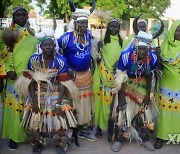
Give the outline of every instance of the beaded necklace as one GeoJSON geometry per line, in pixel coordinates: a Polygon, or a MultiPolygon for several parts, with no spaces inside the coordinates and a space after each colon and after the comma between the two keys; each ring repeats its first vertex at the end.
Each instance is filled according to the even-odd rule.
{"type": "Polygon", "coordinates": [[[78,49],[78,50],[83,51],[84,51],[85,47],[87,47],[89,43],[87,40],[86,35],[87,34],[83,34],[84,39],[84,43],[81,43],[77,40],[79,39],[79,35],[75,32],[74,33],[74,43],[78,49]]]}
{"type": "Polygon", "coordinates": [[[138,61],[138,57],[137,52],[138,54],[137,50],[138,52],[138,46],[136,46],[134,51],[133,52],[132,56],[131,54],[131,59],[133,62],[131,69],[131,71],[135,73],[136,79],[136,80],[135,84],[138,85],[138,82],[139,84],[142,78],[141,77],[143,73],[148,74],[150,74],[151,70],[150,71],[150,67],[149,63],[150,65],[150,60],[149,51],[147,54],[145,59],[143,60],[138,61]]]}
{"type": "MultiPolygon", "coordinates": [[[[51,97],[51,90],[49,85],[46,87],[47,89],[46,93],[47,103],[50,108],[51,100],[52,102],[51,97]]],[[[41,60],[39,55],[39,59],[41,66],[41,68],[42,66],[44,73],[46,69],[43,55],[42,53],[42,60],[41,60]]],[[[53,63],[51,68],[49,64],[48,66],[48,69],[52,69],[55,68],[55,55],[53,58],[53,63]]],[[[57,78],[53,77],[51,79],[52,85],[53,85],[56,79],[57,78]]],[[[45,104],[45,109],[47,112],[48,108],[45,104]]],[[[40,98],[38,98],[39,103],[40,105],[40,98]]],[[[40,93],[40,88],[38,91],[39,95],[40,93]]]]}
{"type": "Polygon", "coordinates": [[[13,52],[11,52],[11,59],[12,71],[15,71],[14,64],[14,59],[13,52]]]}

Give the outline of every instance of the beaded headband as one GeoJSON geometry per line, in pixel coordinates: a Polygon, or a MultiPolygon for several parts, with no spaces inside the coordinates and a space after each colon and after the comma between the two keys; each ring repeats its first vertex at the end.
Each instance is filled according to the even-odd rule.
{"type": "Polygon", "coordinates": [[[153,38],[152,39],[152,35],[142,31],[138,31],[140,32],[135,36],[135,41],[136,39],[135,44],[138,45],[140,44],[138,43],[142,44],[140,43],[141,41],[142,43],[143,44],[147,44],[147,46],[151,44],[149,43],[151,43],[153,38]]]}
{"type": "Polygon", "coordinates": [[[14,14],[19,10],[23,10],[27,12],[28,11],[24,8],[20,6],[18,6],[15,8],[14,9],[12,13],[13,14],[14,14]]]}
{"type": "Polygon", "coordinates": [[[114,18],[113,18],[108,22],[108,26],[111,22],[117,22],[119,25],[120,27],[120,23],[118,19],[114,18]]]}

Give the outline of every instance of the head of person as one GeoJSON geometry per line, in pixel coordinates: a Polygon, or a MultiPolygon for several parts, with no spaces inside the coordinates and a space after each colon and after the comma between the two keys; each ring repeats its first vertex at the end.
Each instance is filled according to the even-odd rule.
{"type": "Polygon", "coordinates": [[[119,33],[120,29],[120,23],[117,19],[113,18],[108,22],[107,27],[107,31],[105,32],[110,34],[108,35],[117,35],[119,33]]]}
{"type": "Polygon", "coordinates": [[[136,35],[135,41],[137,56],[138,60],[142,60],[145,59],[151,46],[152,39],[153,39],[152,35],[142,31],[138,31],[140,32],[136,35]]]}
{"type": "Polygon", "coordinates": [[[69,4],[71,11],[72,13],[73,11],[73,18],[71,22],[74,22],[74,25],[73,26],[71,25],[70,31],[72,31],[72,29],[78,33],[79,34],[83,34],[87,31],[88,27],[88,16],[94,11],[95,7],[95,0],[92,0],[92,7],[88,10],[77,8],[76,8],[74,4],[74,0],[69,0],[69,4]]]}
{"type": "Polygon", "coordinates": [[[137,22],[137,26],[139,31],[143,31],[146,32],[147,30],[147,22],[144,20],[140,20],[137,22]]]}
{"type": "Polygon", "coordinates": [[[81,9],[75,9],[77,10],[73,13],[74,17],[73,16],[74,24],[74,30],[79,34],[83,34],[87,31],[88,27],[88,16],[90,15],[90,11],[89,10],[81,9]]]}
{"type": "Polygon", "coordinates": [[[22,27],[25,25],[28,19],[29,18],[28,13],[26,9],[20,6],[16,7],[13,11],[13,23],[18,25],[22,27]]]}
{"type": "Polygon", "coordinates": [[[133,21],[133,30],[135,34],[136,36],[140,30],[141,31],[146,32],[147,30],[147,21],[143,19],[139,19],[142,15],[142,13],[138,15],[138,17],[137,15],[133,21]]]}
{"type": "Polygon", "coordinates": [[[120,29],[120,23],[118,19],[114,18],[113,18],[108,22],[107,27],[105,34],[104,40],[104,44],[110,43],[111,42],[110,35],[114,36],[117,35],[118,35],[119,41],[120,46],[122,47],[123,40],[122,39],[119,33],[120,29]]]}
{"type": "Polygon", "coordinates": [[[161,55],[162,57],[167,59],[167,60],[170,64],[174,62],[174,60],[177,60],[177,57],[180,50],[180,21],[174,21],[169,30],[167,35],[166,36],[163,40],[162,44],[161,45],[161,55]]]}
{"type": "Polygon", "coordinates": [[[180,41],[180,24],[179,24],[176,29],[174,35],[174,40],[176,40],[180,41]]]}
{"type": "Polygon", "coordinates": [[[31,36],[32,35],[36,37],[39,41],[37,45],[37,49],[36,54],[40,54],[38,55],[42,54],[48,56],[52,56],[54,54],[59,52],[59,48],[58,43],[54,36],[55,30],[52,28],[48,28],[44,29],[40,32],[39,32],[32,34],[31,33],[34,33],[30,31],[31,36]]]}
{"type": "Polygon", "coordinates": [[[49,36],[46,36],[40,39],[40,48],[42,49],[43,53],[43,55],[49,56],[53,56],[54,55],[55,47],[55,42],[54,38],[49,36]]]}

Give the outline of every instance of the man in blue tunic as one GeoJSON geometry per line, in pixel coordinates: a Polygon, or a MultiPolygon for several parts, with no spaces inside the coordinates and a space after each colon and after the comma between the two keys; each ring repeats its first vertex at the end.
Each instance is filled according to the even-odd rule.
{"type": "Polygon", "coordinates": [[[58,40],[58,43],[60,48],[63,55],[67,60],[69,67],[74,71],[76,75],[74,81],[75,84],[79,90],[78,94],[79,93],[77,98],[73,99],[73,106],[76,110],[77,114],[76,114],[79,126],[81,127],[80,130],[80,137],[86,138],[89,140],[94,141],[97,139],[89,132],[83,132],[82,130],[82,126],[86,126],[92,123],[93,105],[93,96],[92,85],[93,81],[91,75],[91,71],[90,67],[91,63],[91,40],[92,36],[90,31],[88,29],[88,17],[93,10],[94,10],[94,6],[89,10],[91,11],[87,10],[74,8],[75,11],[73,15],[74,15],[73,20],[72,18],[71,24],[73,21],[73,28],[72,28],[61,36],[58,40]]]}
{"type": "Polygon", "coordinates": [[[153,146],[149,141],[149,136],[148,131],[153,129],[153,122],[151,114],[149,107],[150,100],[151,84],[153,71],[155,71],[157,64],[157,52],[153,51],[151,47],[152,35],[144,32],[140,31],[135,38],[132,45],[128,48],[122,52],[118,62],[118,67],[116,72],[115,87],[113,90],[114,94],[118,92],[118,104],[113,106],[115,107],[112,113],[112,118],[114,122],[113,129],[114,136],[113,141],[112,150],[116,152],[120,150],[121,144],[124,140],[124,139],[129,140],[133,138],[137,139],[140,143],[140,144],[144,145],[147,150],[151,151],[155,150],[153,146]]]}

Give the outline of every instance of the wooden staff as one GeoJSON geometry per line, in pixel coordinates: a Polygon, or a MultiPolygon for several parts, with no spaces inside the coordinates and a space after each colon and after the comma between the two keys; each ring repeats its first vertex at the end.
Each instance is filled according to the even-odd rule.
{"type": "Polygon", "coordinates": [[[102,40],[102,34],[103,22],[101,20],[100,29],[100,40],[102,40]]]}

